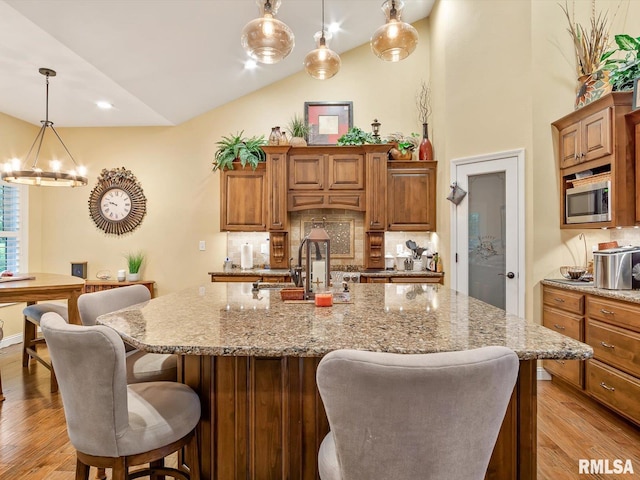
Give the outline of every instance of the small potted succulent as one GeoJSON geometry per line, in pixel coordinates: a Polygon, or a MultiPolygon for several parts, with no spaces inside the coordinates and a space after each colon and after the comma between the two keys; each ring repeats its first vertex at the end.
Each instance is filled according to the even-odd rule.
{"type": "Polygon", "coordinates": [[[141,251],[136,253],[129,253],[125,255],[127,262],[128,269],[127,278],[128,281],[140,281],[140,269],[145,257],[141,251]]]}
{"type": "Polygon", "coordinates": [[[243,168],[249,164],[254,171],[259,163],[266,160],[266,156],[261,147],[267,144],[264,135],[260,136],[247,137],[243,136],[244,130],[234,135],[223,136],[221,140],[216,143],[218,146],[213,163],[213,171],[226,169],[233,170],[233,162],[238,160],[243,168]]]}
{"type": "Polygon", "coordinates": [[[295,114],[290,121],[287,127],[287,129],[292,137],[290,143],[291,147],[303,147],[308,145],[306,139],[309,132],[309,127],[302,118],[295,114]]]}

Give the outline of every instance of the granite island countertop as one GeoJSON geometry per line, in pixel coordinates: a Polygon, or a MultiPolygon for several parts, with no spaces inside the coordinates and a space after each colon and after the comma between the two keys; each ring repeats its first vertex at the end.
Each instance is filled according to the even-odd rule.
{"type": "Polygon", "coordinates": [[[617,300],[640,304],[640,290],[613,290],[598,288],[594,287],[594,283],[590,282],[574,281],[562,279],[546,279],[541,281],[541,284],[551,287],[579,292],[617,300]]]}
{"type": "Polygon", "coordinates": [[[515,351],[521,360],[544,358],[567,359],[583,359],[591,357],[592,349],[587,345],[450,289],[434,284],[353,284],[350,303],[336,303],[333,307],[321,308],[309,303],[288,303],[281,300],[279,289],[252,291],[251,283],[210,283],[155,298],[148,302],[98,317],[98,323],[112,327],[128,342],[145,352],[199,355],[250,356],[321,356],[335,349],[344,348],[401,353],[423,353],[472,349],[488,345],[503,345],[515,351]]]}

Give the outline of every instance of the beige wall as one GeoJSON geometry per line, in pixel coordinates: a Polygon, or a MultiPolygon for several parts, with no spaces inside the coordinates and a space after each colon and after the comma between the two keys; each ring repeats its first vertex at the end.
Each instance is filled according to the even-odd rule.
{"type": "MultiPolygon", "coordinates": [[[[429,37],[428,20],[415,23],[421,38],[415,53],[402,62],[393,65],[378,60],[365,45],[342,55],[342,68],[337,76],[327,81],[318,81],[302,72],[175,127],[133,128],[58,128],[60,134],[76,159],[88,166],[90,182],[87,188],[30,190],[43,214],[33,216],[30,226],[34,239],[34,260],[29,267],[57,273],[69,273],[71,261],[88,261],[88,278],[94,278],[98,270],[109,269],[115,277],[116,269],[125,268],[124,252],[143,250],[148,258],[143,268],[143,278],[156,280],[158,294],[165,294],[187,286],[210,281],[207,272],[221,269],[226,252],[226,234],[219,231],[219,173],[211,173],[211,163],[219,137],[242,130],[249,135],[269,133],[273,125],[285,126],[295,113],[303,115],[304,101],[354,101],[354,124],[367,131],[375,117],[381,122],[381,135],[397,131],[422,132],[415,106],[415,97],[421,81],[429,76],[429,37]],[[121,167],[129,168],[142,184],[147,201],[147,216],[135,232],[121,237],[107,236],[95,227],[88,214],[88,198],[101,169],[121,167]],[[207,249],[203,253],[197,249],[199,240],[206,240],[207,249]]],[[[5,335],[21,332],[21,318],[0,312],[6,322],[5,335]]],[[[33,139],[30,132],[25,138],[8,140],[20,155],[33,139]]],[[[24,124],[21,128],[35,132],[35,127],[24,124]]],[[[7,116],[9,123],[23,124],[7,116]]],[[[245,75],[259,75],[259,69],[245,75]]]]}

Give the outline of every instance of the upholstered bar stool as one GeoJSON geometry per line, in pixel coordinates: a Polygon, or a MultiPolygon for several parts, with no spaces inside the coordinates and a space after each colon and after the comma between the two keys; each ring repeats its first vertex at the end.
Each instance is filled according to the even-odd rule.
{"type": "Polygon", "coordinates": [[[317,384],[326,410],[330,431],[322,442],[318,456],[319,473],[322,480],[390,479],[399,480],[483,480],[517,377],[519,362],[515,352],[503,347],[486,347],[474,350],[417,355],[341,350],[329,353],[320,362],[317,371],[317,384]]]}
{"type": "Polygon", "coordinates": [[[50,370],[50,391],[55,393],[58,389],[56,375],[52,363],[41,356],[37,350],[37,346],[45,342],[44,338],[38,336],[37,329],[40,325],[41,318],[45,313],[54,312],[61,316],[64,320],[68,322],[68,310],[66,306],[52,303],[30,303],[23,311],[24,320],[23,335],[23,350],[22,361],[23,367],[28,367],[30,358],[34,359],[50,370]]]}
{"type": "Polygon", "coordinates": [[[76,480],[88,479],[90,466],[112,469],[112,480],[122,480],[144,476],[155,478],[166,475],[185,480],[200,480],[196,430],[201,414],[201,405],[197,394],[188,386],[175,382],[150,382],[127,385],[124,343],[115,331],[107,327],[70,325],[56,313],[46,313],[41,319],[41,327],[54,363],[57,369],[69,438],[77,452],[76,480]],[[188,474],[180,470],[164,467],[162,461],[164,457],[185,447],[185,460],[190,469],[188,474]],[[129,468],[148,463],[150,468],[129,473],[129,468]]]}

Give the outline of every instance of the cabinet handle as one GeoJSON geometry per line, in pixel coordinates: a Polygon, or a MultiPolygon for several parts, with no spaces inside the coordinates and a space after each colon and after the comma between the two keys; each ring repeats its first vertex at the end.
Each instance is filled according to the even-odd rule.
{"type": "Polygon", "coordinates": [[[370,226],[373,226],[374,222],[372,221],[374,220],[370,221],[370,226]]]}
{"type": "Polygon", "coordinates": [[[605,382],[601,382],[600,385],[603,388],[614,393],[615,389],[614,387],[611,387],[605,384],[605,382]]]}
{"type": "Polygon", "coordinates": [[[554,298],[554,299],[556,302],[563,303],[565,302],[565,300],[561,298],[557,297],[554,298]]]}
{"type": "Polygon", "coordinates": [[[615,347],[614,345],[608,344],[603,341],[600,342],[603,347],[611,349],[614,349],[615,347]]]}
{"type": "Polygon", "coordinates": [[[565,361],[559,360],[555,360],[556,362],[562,365],[565,365],[566,363],[565,361]]]}
{"type": "Polygon", "coordinates": [[[554,327],[559,330],[565,330],[565,327],[561,325],[558,324],[554,324],[554,327]]]}
{"type": "Polygon", "coordinates": [[[606,310],[604,309],[600,309],[600,312],[605,315],[614,315],[615,313],[616,312],[606,310]]]}

